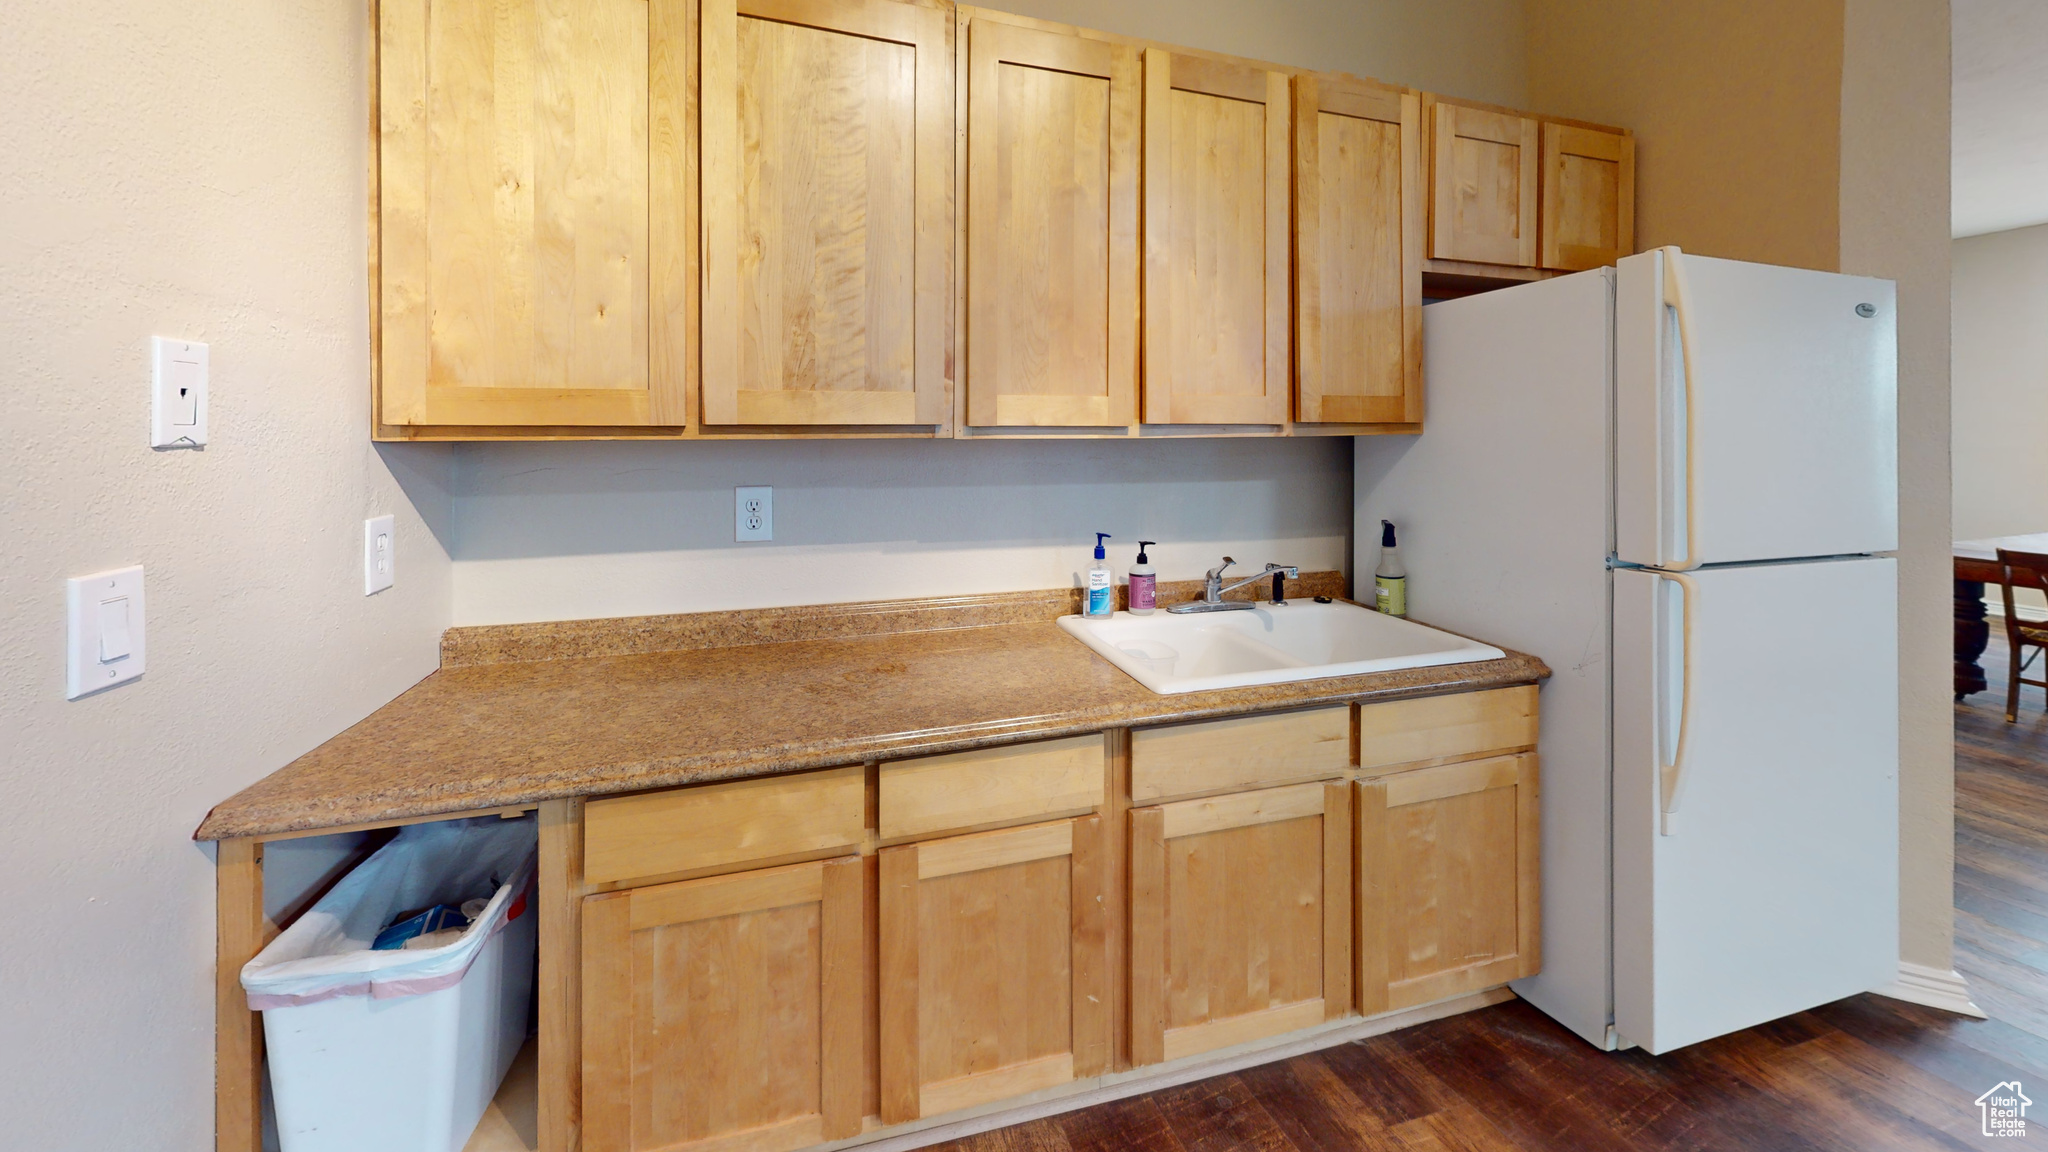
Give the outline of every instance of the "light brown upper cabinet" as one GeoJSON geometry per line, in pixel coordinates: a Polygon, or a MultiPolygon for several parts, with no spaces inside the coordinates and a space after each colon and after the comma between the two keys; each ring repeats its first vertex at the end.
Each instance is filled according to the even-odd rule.
{"type": "Polygon", "coordinates": [[[963,334],[968,425],[985,427],[1130,425],[1135,419],[1137,377],[1139,136],[1142,87],[1138,50],[1132,46],[1009,23],[992,14],[969,10],[963,20],[966,30],[966,328],[963,334]]]}
{"type": "Polygon", "coordinates": [[[687,76],[670,53],[688,48],[688,0],[593,0],[568,6],[526,0],[386,0],[378,6],[377,286],[379,423],[407,430],[430,426],[681,426],[687,422],[689,317],[696,304],[688,251],[695,225],[687,76]]]}
{"type": "Polygon", "coordinates": [[[1414,423],[1422,420],[1421,303],[1420,103],[1417,95],[1342,76],[1302,75],[1294,78],[1295,258],[1297,388],[1295,420],[1307,423],[1414,423]]]}
{"type": "Polygon", "coordinates": [[[1535,266],[1537,260],[1539,122],[1532,118],[1436,99],[1431,104],[1431,221],[1429,255],[1434,259],[1505,265],[1535,266]]]}
{"type": "Polygon", "coordinates": [[[1633,137],[1627,134],[1556,123],[1543,124],[1542,267],[1570,272],[1606,265],[1633,251],[1634,155],[1633,137]]]}
{"type": "Polygon", "coordinates": [[[702,4],[702,193],[704,228],[703,423],[714,426],[937,425],[945,421],[951,259],[953,127],[951,21],[946,11],[889,0],[707,0],[702,4]]]}
{"type": "Polygon", "coordinates": [[[1288,419],[1290,374],[1289,293],[1290,98],[1287,75],[1253,66],[1149,48],[1145,52],[1145,153],[1144,422],[1155,424],[1282,424],[1288,419]]]}

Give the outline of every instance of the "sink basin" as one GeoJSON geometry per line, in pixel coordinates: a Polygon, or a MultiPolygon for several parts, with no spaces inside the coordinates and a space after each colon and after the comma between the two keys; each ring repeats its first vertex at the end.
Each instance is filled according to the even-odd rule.
{"type": "Polygon", "coordinates": [[[1120,611],[1106,620],[1067,615],[1058,621],[1062,628],[1155,693],[1169,694],[1297,681],[1503,658],[1503,650],[1345,602],[1323,604],[1303,599],[1278,606],[1263,603],[1253,610],[1177,615],[1161,611],[1143,617],[1120,611]]]}

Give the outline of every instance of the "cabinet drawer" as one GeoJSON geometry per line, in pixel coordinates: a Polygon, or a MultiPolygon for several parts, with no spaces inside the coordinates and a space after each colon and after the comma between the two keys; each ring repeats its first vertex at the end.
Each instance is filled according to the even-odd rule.
{"type": "Polygon", "coordinates": [[[864,771],[856,765],[820,772],[678,789],[666,792],[591,801],[585,805],[585,881],[596,884],[696,870],[860,844],[865,826],[864,771]]]}
{"type": "Polygon", "coordinates": [[[1092,735],[884,763],[880,769],[877,828],[882,839],[893,840],[964,828],[1084,813],[1101,805],[1104,791],[1105,743],[1103,736],[1092,735]]]}
{"type": "Polygon", "coordinates": [[[1360,706],[1359,765],[1362,770],[1415,762],[1441,760],[1486,752],[1534,746],[1537,739],[1537,687],[1531,685],[1360,706]]]}
{"type": "Polygon", "coordinates": [[[1350,719],[1348,705],[1304,711],[1253,716],[1137,730],[1132,733],[1131,791],[1134,801],[1146,803],[1171,797],[1305,781],[1341,774],[1350,764],[1350,719]]]}

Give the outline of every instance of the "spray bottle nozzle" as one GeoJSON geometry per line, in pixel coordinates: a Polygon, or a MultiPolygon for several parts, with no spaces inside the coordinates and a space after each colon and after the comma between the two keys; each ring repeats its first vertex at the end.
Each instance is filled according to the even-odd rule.
{"type": "Polygon", "coordinates": [[[1096,532],[1097,542],[1094,551],[1094,559],[1106,559],[1106,552],[1102,542],[1104,540],[1112,537],[1109,533],[1096,532]]]}

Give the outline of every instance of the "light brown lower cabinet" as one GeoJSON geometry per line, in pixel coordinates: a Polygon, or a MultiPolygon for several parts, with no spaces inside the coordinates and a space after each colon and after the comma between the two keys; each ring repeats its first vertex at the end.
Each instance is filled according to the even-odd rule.
{"type": "Polygon", "coordinates": [[[1305,1028],[1349,1012],[1351,999],[1351,851],[1350,784],[1312,783],[1134,809],[1130,812],[1130,954],[1131,1054],[1134,1065],[1154,1063],[1305,1028]]]}
{"type": "Polygon", "coordinates": [[[1003,1099],[1100,1073],[1109,1066],[1111,1036],[1106,964],[1106,867],[1100,816],[1090,816],[886,848],[880,852],[880,1067],[882,1120],[898,1123],[1003,1099]]]}
{"type": "Polygon", "coordinates": [[[1537,754],[1526,753],[1469,760],[1393,773],[1358,781],[1359,1001],[1364,1015],[1395,1010],[1495,986],[1534,973],[1540,969],[1539,786],[1537,754]]]}
{"type": "Polygon", "coordinates": [[[587,896],[582,907],[583,1052],[583,1150],[594,1152],[683,1149],[728,1152],[781,1152],[854,1135],[860,1130],[863,1098],[863,975],[864,867],[857,856],[587,896]]]}

